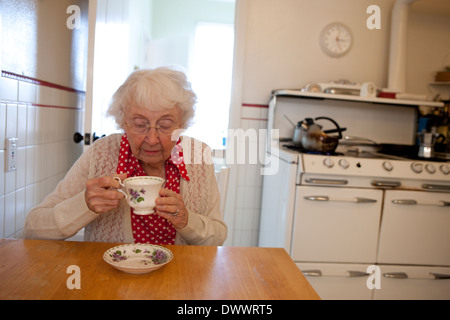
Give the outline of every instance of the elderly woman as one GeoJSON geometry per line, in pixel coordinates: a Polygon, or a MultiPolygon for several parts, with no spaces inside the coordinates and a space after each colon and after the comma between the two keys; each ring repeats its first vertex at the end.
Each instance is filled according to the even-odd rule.
{"type": "Polygon", "coordinates": [[[67,239],[83,228],[85,241],[165,244],[222,245],[226,238],[227,230],[220,211],[220,197],[213,166],[209,161],[192,161],[204,156],[209,149],[206,145],[188,137],[179,137],[182,128],[187,128],[194,114],[194,106],[196,99],[184,74],[169,68],[159,68],[152,70],[135,71],[115,93],[108,112],[114,117],[119,127],[124,130],[124,134],[114,134],[98,140],[80,157],[54,191],[38,206],[30,211],[25,222],[24,238],[53,239],[67,239]],[[117,191],[121,186],[114,177],[124,178],[144,175],[161,177],[166,180],[165,188],[160,190],[160,196],[156,201],[156,214],[136,216],[125,200],[123,194],[117,191]]]}

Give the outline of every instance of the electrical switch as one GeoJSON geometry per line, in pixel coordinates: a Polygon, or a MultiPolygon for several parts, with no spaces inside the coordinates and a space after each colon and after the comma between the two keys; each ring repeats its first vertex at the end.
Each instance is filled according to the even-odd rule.
{"type": "Polygon", "coordinates": [[[6,142],[6,151],[5,155],[6,155],[5,167],[5,171],[7,172],[14,171],[16,170],[17,156],[17,143],[18,139],[16,138],[8,138],[6,142]]]}

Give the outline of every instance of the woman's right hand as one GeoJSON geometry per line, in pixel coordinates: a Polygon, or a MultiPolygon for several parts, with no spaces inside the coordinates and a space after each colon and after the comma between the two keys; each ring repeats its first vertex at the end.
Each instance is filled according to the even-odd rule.
{"type": "Polygon", "coordinates": [[[86,182],[85,199],[87,205],[90,210],[98,214],[104,213],[120,206],[120,203],[124,196],[122,193],[113,189],[120,189],[122,185],[113,177],[118,177],[122,180],[127,178],[127,174],[116,174],[116,175],[97,178],[91,179],[86,182]]]}

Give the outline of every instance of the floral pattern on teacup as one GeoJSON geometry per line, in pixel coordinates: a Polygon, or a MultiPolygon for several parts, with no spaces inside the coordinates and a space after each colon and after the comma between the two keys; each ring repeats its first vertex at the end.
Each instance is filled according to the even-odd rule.
{"type": "Polygon", "coordinates": [[[135,190],[135,189],[130,188],[128,189],[130,196],[131,203],[132,202],[136,204],[144,201],[145,200],[141,195],[141,194],[145,194],[145,190],[143,189],[139,190],[135,190]]]}

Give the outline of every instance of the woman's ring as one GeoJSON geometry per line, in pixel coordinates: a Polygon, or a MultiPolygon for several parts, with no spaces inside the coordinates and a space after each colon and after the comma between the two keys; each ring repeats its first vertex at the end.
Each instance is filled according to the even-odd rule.
{"type": "Polygon", "coordinates": [[[178,209],[175,213],[172,213],[173,216],[177,216],[179,213],[178,209]]]}

